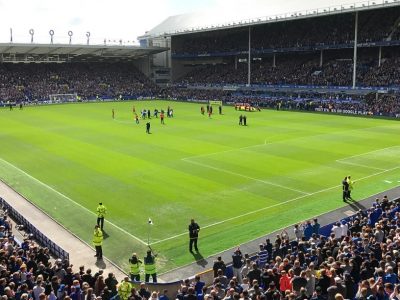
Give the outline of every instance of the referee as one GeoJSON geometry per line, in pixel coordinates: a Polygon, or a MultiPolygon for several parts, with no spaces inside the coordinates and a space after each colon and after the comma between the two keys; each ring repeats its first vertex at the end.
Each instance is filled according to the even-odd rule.
{"type": "Polygon", "coordinates": [[[198,254],[198,251],[199,253],[197,245],[198,235],[200,228],[198,224],[196,223],[194,219],[191,219],[191,222],[188,227],[190,240],[189,246],[189,250],[192,254],[193,252],[193,244],[195,249],[195,250],[198,254]]]}

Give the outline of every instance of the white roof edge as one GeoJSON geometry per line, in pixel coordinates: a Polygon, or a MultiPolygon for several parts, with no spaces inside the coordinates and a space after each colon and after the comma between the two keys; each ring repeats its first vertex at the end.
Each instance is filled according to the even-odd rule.
{"type": "Polygon", "coordinates": [[[35,43],[0,43],[0,47],[27,47],[50,48],[72,48],[95,49],[119,49],[130,50],[128,49],[137,50],[157,50],[165,48],[163,47],[153,46],[149,47],[145,47],[133,45],[109,45],[95,44],[91,45],[81,44],[59,44],[53,43],[55,44],[35,43]]]}
{"type": "Polygon", "coordinates": [[[326,7],[311,9],[280,14],[242,20],[228,22],[224,24],[211,24],[200,27],[193,27],[172,29],[162,32],[152,32],[172,18],[176,18],[193,15],[193,13],[181,15],[176,15],[168,18],[151,30],[138,38],[140,40],[165,36],[169,36],[189,34],[193,33],[235,28],[250,26],[278,22],[316,17],[361,11],[391,7],[400,6],[400,0],[377,0],[375,1],[366,1],[337,5],[326,7]]]}

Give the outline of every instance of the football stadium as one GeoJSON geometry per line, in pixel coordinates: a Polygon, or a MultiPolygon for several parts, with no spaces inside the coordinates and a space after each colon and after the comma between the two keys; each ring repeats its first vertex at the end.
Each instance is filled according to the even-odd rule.
{"type": "Polygon", "coordinates": [[[24,43],[10,41],[0,44],[0,198],[1,202],[0,237],[1,246],[0,273],[2,299],[29,300],[133,299],[226,300],[252,299],[283,300],[398,299],[400,288],[400,2],[389,0],[318,8],[252,19],[199,25],[199,16],[195,14],[172,16],[138,38],[139,46],[109,43],[91,44],[88,32],[86,45],[70,42],[65,44],[51,43],[35,43],[33,39],[24,43]]]}

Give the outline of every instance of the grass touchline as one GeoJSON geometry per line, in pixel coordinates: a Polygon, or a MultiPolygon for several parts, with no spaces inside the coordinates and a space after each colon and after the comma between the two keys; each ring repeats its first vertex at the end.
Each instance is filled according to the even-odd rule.
{"type": "MultiPolygon", "coordinates": [[[[27,173],[23,170],[14,165],[7,161],[1,158],[0,157],[0,161],[1,161],[7,164],[15,169],[19,171],[28,177],[40,184],[59,195],[69,201],[88,212],[96,217],[97,215],[95,212],[90,210],[84,206],[62,193],[58,191],[52,187],[46,184],[38,179],[27,173]]],[[[111,225],[121,231],[135,239],[141,243],[145,245],[148,243],[144,241],[128,232],[124,229],[120,227],[106,219],[105,218],[105,223],[107,223],[111,225]]]]}

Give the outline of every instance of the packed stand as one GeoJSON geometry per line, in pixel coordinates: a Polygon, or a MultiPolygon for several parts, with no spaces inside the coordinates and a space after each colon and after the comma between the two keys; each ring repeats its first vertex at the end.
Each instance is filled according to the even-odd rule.
{"type": "Polygon", "coordinates": [[[128,98],[147,97],[151,97],[157,94],[158,88],[143,74],[136,69],[132,64],[126,63],[64,63],[62,64],[0,64],[0,101],[6,102],[9,101],[35,101],[48,100],[50,94],[76,94],[84,100],[89,99],[103,98],[114,99],[121,97],[128,98]]]}
{"type": "MultiPolygon", "coordinates": [[[[256,51],[266,49],[298,48],[325,45],[332,45],[345,44],[350,45],[354,43],[354,13],[346,13],[314,18],[309,18],[251,26],[251,48],[256,51]]],[[[174,55],[215,53],[245,51],[248,50],[248,27],[220,30],[203,33],[198,33],[173,37],[172,42],[172,51],[174,55]]],[[[399,15],[400,7],[391,7],[393,8],[379,9],[359,12],[359,22],[358,43],[385,41],[389,38],[395,25],[399,15]]],[[[391,40],[395,40],[399,35],[395,34],[391,36],[391,40]]]]}
{"type": "MultiPolygon", "coordinates": [[[[335,222],[328,237],[320,236],[320,225],[317,219],[311,220],[294,226],[292,234],[295,238],[289,241],[289,234],[285,230],[274,239],[266,239],[265,243],[261,244],[255,260],[251,260],[247,254],[243,254],[238,247],[232,255],[232,264],[233,278],[229,280],[225,274],[227,267],[220,256],[214,263],[214,283],[209,289],[202,289],[194,293],[198,299],[214,300],[219,299],[230,300],[234,299],[293,300],[307,299],[320,300],[339,300],[346,299],[369,300],[397,300],[400,296],[399,274],[400,270],[400,204],[389,202],[386,196],[381,200],[377,199],[370,209],[358,212],[350,221],[335,222]]],[[[180,293],[184,296],[177,299],[187,299],[184,295],[190,294],[189,289],[183,284],[180,293]]],[[[195,279],[191,286],[196,291],[199,279],[195,279]]]]}
{"type": "MultiPolygon", "coordinates": [[[[353,61],[348,53],[344,52],[334,52],[326,54],[322,66],[320,66],[319,54],[310,55],[277,55],[274,67],[271,57],[262,57],[258,60],[252,62],[251,71],[251,84],[280,85],[302,85],[325,86],[351,86],[353,73],[353,61]]],[[[387,52],[389,56],[382,58],[380,67],[378,64],[378,58],[374,51],[370,51],[360,57],[357,62],[357,86],[378,87],[383,87],[400,86],[400,57],[394,52],[400,50],[396,47],[387,52]]],[[[192,85],[233,84],[246,84],[248,80],[248,70],[247,61],[234,63],[236,62],[230,60],[223,64],[207,65],[198,66],[176,81],[179,83],[192,85]]]]}
{"type": "Polygon", "coordinates": [[[175,300],[340,300],[346,299],[367,300],[398,300],[400,296],[400,203],[391,202],[385,197],[381,200],[377,198],[371,208],[358,213],[346,221],[336,222],[331,229],[329,236],[321,236],[321,227],[317,219],[306,221],[300,224],[295,224],[290,235],[285,229],[273,239],[268,239],[260,245],[254,260],[238,248],[232,253],[232,278],[227,276],[228,265],[219,257],[213,262],[214,282],[208,287],[198,274],[193,280],[183,280],[179,291],[151,291],[144,283],[140,283],[136,289],[127,276],[119,283],[112,273],[105,275],[101,269],[94,274],[82,266],[76,271],[68,261],[52,260],[47,249],[39,247],[29,239],[25,239],[21,245],[16,244],[12,235],[12,225],[6,216],[0,216],[0,295],[2,300],[167,300],[176,295],[175,300]]]}
{"type": "Polygon", "coordinates": [[[339,93],[297,92],[273,91],[268,92],[262,91],[257,92],[253,91],[235,91],[223,90],[211,87],[207,89],[193,88],[184,88],[176,86],[162,90],[160,97],[165,99],[191,101],[197,101],[220,100],[227,104],[242,103],[248,103],[255,107],[274,109],[289,110],[312,111],[322,111],[331,112],[350,111],[347,113],[357,114],[396,117],[400,117],[400,94],[389,95],[381,94],[376,97],[376,93],[364,95],[350,95],[339,93]]]}

